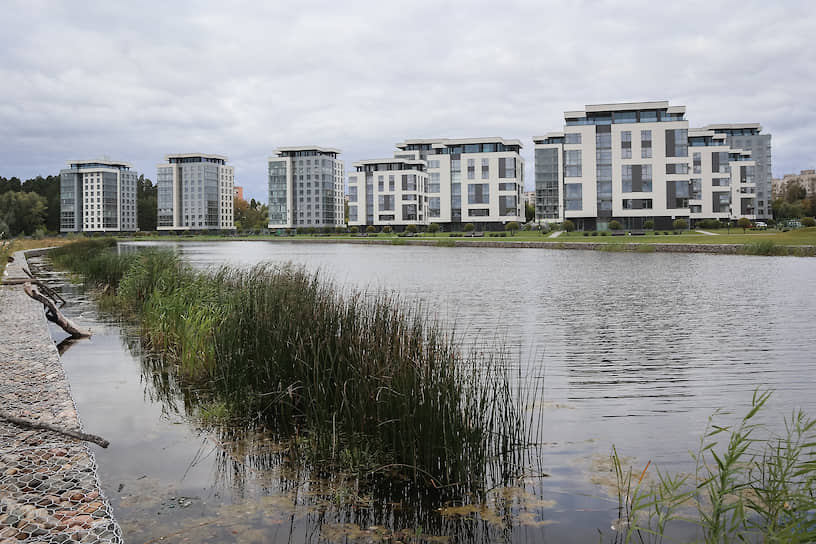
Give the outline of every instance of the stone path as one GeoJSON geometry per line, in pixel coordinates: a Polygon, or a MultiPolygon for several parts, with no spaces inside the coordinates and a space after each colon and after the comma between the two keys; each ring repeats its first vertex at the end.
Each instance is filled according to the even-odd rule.
{"type": "Polygon", "coordinates": [[[547,237],[551,238],[556,238],[560,236],[564,231],[559,230],[554,232],[547,237]]]}
{"type": "Polygon", "coordinates": [[[706,235],[714,236],[718,236],[720,234],[701,230],[696,230],[696,232],[706,235]]]}
{"type": "MultiPolygon", "coordinates": [[[[87,542],[123,542],[120,530],[98,480],[94,456],[89,445],[50,431],[24,429],[0,420],[0,544],[25,542],[52,543],[87,542]]],[[[82,428],[57,350],[50,336],[41,305],[27,296],[21,286],[2,286],[0,292],[0,410],[14,416],[76,430],[82,428]]],[[[23,253],[16,253],[14,262],[7,265],[5,278],[25,277],[21,267],[26,265],[23,253]]]]}

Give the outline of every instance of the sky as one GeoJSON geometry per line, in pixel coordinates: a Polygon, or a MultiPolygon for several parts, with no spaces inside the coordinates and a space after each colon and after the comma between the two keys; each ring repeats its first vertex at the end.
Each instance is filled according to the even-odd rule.
{"type": "Polygon", "coordinates": [[[414,138],[497,136],[522,140],[527,190],[534,188],[532,137],[563,128],[563,112],[599,103],[669,100],[671,105],[685,105],[691,128],[713,123],[759,122],[773,138],[773,177],[816,166],[816,4],[812,1],[633,1],[571,0],[567,2],[449,1],[374,2],[303,0],[296,2],[143,0],[139,2],[36,0],[0,0],[0,176],[26,178],[57,173],[68,161],[107,157],[132,163],[136,170],[155,181],[156,167],[168,153],[200,152],[226,154],[246,197],[266,201],[266,160],[278,146],[311,145],[340,148],[348,173],[356,160],[392,157],[395,143],[414,138]]]}

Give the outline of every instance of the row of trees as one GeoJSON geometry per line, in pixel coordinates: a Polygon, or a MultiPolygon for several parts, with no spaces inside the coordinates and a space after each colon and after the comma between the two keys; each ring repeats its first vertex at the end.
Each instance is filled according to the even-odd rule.
{"type": "Polygon", "coordinates": [[[772,206],[774,218],[778,219],[788,219],[808,217],[816,217],[816,195],[808,195],[805,187],[795,183],[789,183],[785,188],[780,198],[773,201],[772,206]]]}

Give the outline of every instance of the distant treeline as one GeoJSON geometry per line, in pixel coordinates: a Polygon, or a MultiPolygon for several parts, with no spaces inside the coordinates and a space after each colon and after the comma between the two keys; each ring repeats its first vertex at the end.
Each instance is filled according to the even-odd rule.
{"type": "MultiPolygon", "coordinates": [[[[58,175],[40,176],[22,181],[16,177],[6,178],[0,176],[0,236],[8,237],[40,233],[58,233],[60,226],[60,176],[58,175]]],[[[137,183],[137,203],[138,225],[141,230],[155,230],[157,213],[157,189],[151,180],[141,175],[137,183]]]]}

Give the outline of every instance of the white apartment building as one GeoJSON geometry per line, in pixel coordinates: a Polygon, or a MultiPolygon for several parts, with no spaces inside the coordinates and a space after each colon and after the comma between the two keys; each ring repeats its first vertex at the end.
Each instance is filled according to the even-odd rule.
{"type": "Polygon", "coordinates": [[[524,190],[524,162],[520,154],[521,146],[520,140],[493,137],[489,138],[445,139],[416,139],[398,143],[395,157],[425,160],[428,177],[426,218],[429,223],[439,223],[453,230],[459,230],[463,224],[473,223],[478,230],[503,229],[505,224],[512,221],[523,222],[525,218],[522,194],[524,190]]]}
{"type": "Polygon", "coordinates": [[[763,127],[758,123],[739,123],[735,124],[713,124],[705,126],[702,130],[708,130],[720,134],[725,135],[727,144],[732,148],[750,152],[755,164],[755,173],[754,178],[756,185],[755,217],[759,220],[768,219],[773,217],[772,202],[772,172],[771,135],[761,133],[763,127]]]}
{"type": "Polygon", "coordinates": [[[755,166],[756,162],[752,159],[750,151],[734,149],[729,145],[725,134],[707,129],[689,129],[689,152],[691,163],[688,204],[691,220],[702,219],[733,220],[742,217],[754,220],[758,218],[756,212],[757,195],[756,191],[755,166]]]}
{"type": "Polygon", "coordinates": [[[344,168],[343,161],[337,158],[341,150],[315,146],[281,147],[275,150],[274,155],[268,159],[269,229],[294,228],[301,226],[323,227],[328,226],[335,227],[344,225],[344,168]]]}
{"type": "Polygon", "coordinates": [[[117,232],[138,230],[136,190],[138,175],[129,163],[119,161],[99,160],[78,161],[68,161],[68,168],[60,171],[60,232],[117,232]]]}
{"type": "Polygon", "coordinates": [[[580,230],[605,230],[612,219],[618,220],[627,229],[641,229],[646,220],[653,220],[656,228],[669,228],[674,219],[690,217],[687,203],[689,186],[688,167],[688,123],[685,118],[685,107],[662,102],[588,105],[584,110],[565,112],[565,127],[563,132],[535,138],[537,156],[548,159],[536,171],[537,206],[542,212],[541,221],[571,219],[580,230]],[[562,195],[563,199],[555,203],[557,179],[553,169],[563,171],[562,195]],[[554,207],[563,203],[563,213],[554,207]]]}
{"type": "Polygon", "coordinates": [[[219,230],[234,229],[234,168],[226,164],[227,158],[220,155],[196,153],[166,155],[164,163],[157,165],[158,215],[158,230],[219,230]]]}
{"type": "Polygon", "coordinates": [[[391,226],[428,225],[429,199],[427,194],[428,180],[425,161],[413,158],[393,158],[366,160],[353,163],[354,173],[350,174],[348,180],[349,226],[391,226]]]}
{"type": "Polygon", "coordinates": [[[770,171],[770,135],[759,134],[761,127],[757,124],[715,125],[689,130],[684,107],[659,102],[589,105],[582,111],[565,112],[565,130],[534,138],[535,150],[536,219],[541,222],[574,221],[578,229],[603,231],[614,218],[626,229],[642,229],[646,220],[652,220],[656,229],[668,229],[675,219],[762,219],[770,213],[770,185],[763,182],[766,172],[760,173],[758,161],[752,151],[761,152],[763,167],[770,171]]]}

